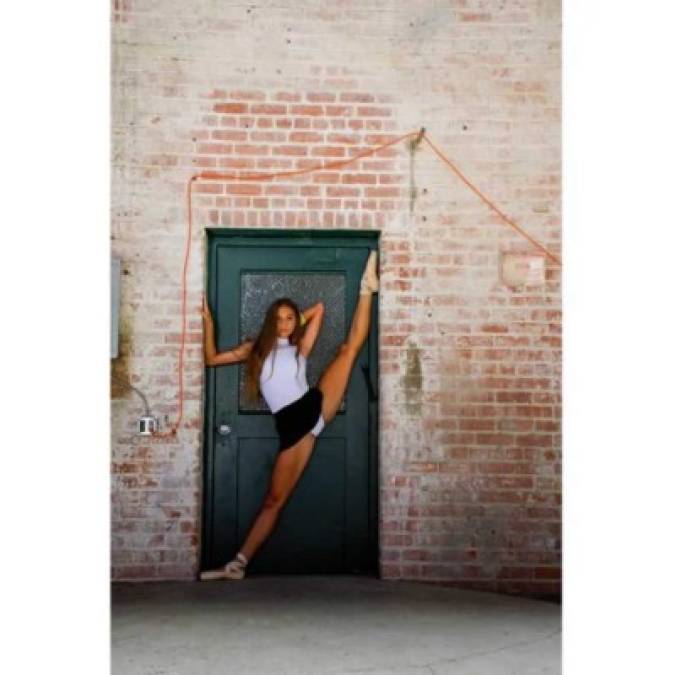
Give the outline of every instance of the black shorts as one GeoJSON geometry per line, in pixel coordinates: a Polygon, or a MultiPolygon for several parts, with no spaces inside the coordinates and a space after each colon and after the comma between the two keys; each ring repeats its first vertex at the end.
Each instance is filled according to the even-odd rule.
{"type": "Polygon", "coordinates": [[[280,452],[292,446],[307,434],[311,432],[317,437],[324,426],[324,421],[321,414],[323,394],[317,387],[311,387],[302,397],[274,413],[275,425],[280,439],[279,448],[280,452]]]}

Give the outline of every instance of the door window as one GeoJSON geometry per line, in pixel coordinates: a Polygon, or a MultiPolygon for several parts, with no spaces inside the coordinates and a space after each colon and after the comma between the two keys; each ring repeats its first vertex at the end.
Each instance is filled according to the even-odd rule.
{"type": "MultiPolygon", "coordinates": [[[[347,332],[345,311],[346,281],[344,274],[269,272],[265,273],[242,273],[241,278],[239,337],[240,342],[249,337],[255,338],[260,330],[267,309],[272,302],[280,297],[288,297],[298,304],[301,311],[320,301],[326,306],[322,328],[308,361],[307,375],[310,386],[316,385],[324,369],[334,357],[347,332]]],[[[269,411],[264,401],[255,404],[249,403],[244,394],[244,364],[239,365],[239,411],[269,411]]],[[[339,412],[346,412],[345,396],[339,412]]]]}

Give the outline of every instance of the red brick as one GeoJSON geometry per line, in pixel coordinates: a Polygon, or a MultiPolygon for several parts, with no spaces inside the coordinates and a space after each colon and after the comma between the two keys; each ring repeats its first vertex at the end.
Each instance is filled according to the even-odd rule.
{"type": "Polygon", "coordinates": [[[356,197],[360,195],[360,189],[351,187],[330,187],[326,189],[326,194],[330,197],[356,197]]]}
{"type": "Polygon", "coordinates": [[[536,434],[529,434],[527,435],[519,435],[516,439],[516,445],[524,447],[553,447],[552,438],[550,435],[536,434]]]}
{"type": "Polygon", "coordinates": [[[301,100],[301,94],[296,92],[279,92],[274,95],[274,100],[278,101],[297,102],[301,100]]]}
{"type": "Polygon", "coordinates": [[[464,431],[479,431],[483,430],[490,431],[495,431],[495,421],[486,419],[461,419],[459,423],[459,428],[464,431]]]}
{"type": "Polygon", "coordinates": [[[316,105],[291,105],[291,114],[296,115],[319,116],[324,114],[324,110],[322,106],[316,105]]]}
{"type": "Polygon", "coordinates": [[[357,113],[359,116],[368,117],[388,117],[392,114],[390,108],[380,107],[358,106],[357,113]]]}
{"type": "Polygon", "coordinates": [[[296,143],[315,143],[322,142],[324,139],[323,135],[317,132],[291,132],[289,135],[289,141],[296,143]]]}
{"type": "Polygon", "coordinates": [[[347,173],[342,175],[342,183],[347,184],[369,184],[371,185],[376,183],[376,176],[372,174],[349,174],[347,173]]]}
{"type": "Polygon", "coordinates": [[[325,183],[334,184],[340,182],[340,173],[316,172],[313,178],[315,183],[325,183]]]}
{"type": "Polygon", "coordinates": [[[221,183],[217,182],[203,182],[201,183],[195,183],[192,191],[196,194],[224,194],[224,187],[221,183]]]}
{"type": "Polygon", "coordinates": [[[345,148],[341,147],[325,146],[327,147],[314,147],[312,150],[312,155],[319,157],[335,157],[337,158],[345,156],[345,148]]]}
{"type": "Polygon", "coordinates": [[[255,167],[255,163],[253,159],[243,158],[224,157],[220,159],[219,163],[222,168],[243,169],[252,169],[255,167]]]}
{"type": "Polygon", "coordinates": [[[259,184],[245,182],[243,183],[225,185],[225,191],[227,194],[246,195],[260,195],[262,192],[262,188],[259,184]]]}
{"type": "Polygon", "coordinates": [[[207,143],[202,143],[197,145],[197,152],[201,154],[231,154],[234,150],[234,146],[231,144],[207,143]]]}
{"type": "Polygon", "coordinates": [[[229,98],[235,99],[241,101],[247,100],[252,101],[262,101],[266,99],[265,93],[259,91],[249,90],[234,90],[229,92],[229,98]]]}
{"type": "Polygon", "coordinates": [[[223,103],[219,104],[215,104],[213,108],[214,112],[219,113],[229,114],[246,113],[248,109],[247,104],[243,103],[223,103]]]}
{"type": "Polygon", "coordinates": [[[330,117],[347,116],[351,115],[353,110],[352,106],[346,106],[338,105],[336,106],[325,106],[325,114],[330,117]]]}
{"type": "Polygon", "coordinates": [[[286,114],[288,108],[284,105],[264,104],[251,104],[249,107],[249,111],[251,114],[266,115],[281,115],[286,114]]]}
{"type": "Polygon", "coordinates": [[[476,443],[482,445],[511,445],[514,441],[514,436],[510,434],[494,433],[487,434],[485,433],[476,434],[476,443]]]}
{"type": "Polygon", "coordinates": [[[310,92],[306,94],[306,100],[314,103],[318,103],[333,102],[336,100],[336,94],[332,92],[310,92]]]}
{"type": "Polygon", "coordinates": [[[387,197],[399,197],[401,192],[399,188],[367,188],[366,193],[367,197],[374,197],[378,198],[387,197]]]}
{"type": "Polygon", "coordinates": [[[308,152],[307,147],[302,145],[290,145],[286,146],[272,146],[272,153],[275,155],[302,156],[306,156],[308,152]]]}
{"type": "Polygon", "coordinates": [[[245,131],[212,130],[211,134],[211,138],[215,140],[230,141],[243,141],[247,140],[248,133],[245,131]]]}
{"type": "Polygon", "coordinates": [[[261,143],[265,142],[272,143],[280,143],[286,141],[286,133],[278,131],[252,131],[250,135],[251,140],[255,143],[261,143]]]}
{"type": "Polygon", "coordinates": [[[289,185],[271,184],[265,186],[264,191],[265,195],[292,195],[297,194],[298,190],[294,187],[289,185]]]}
{"type": "Polygon", "coordinates": [[[328,135],[326,140],[330,143],[349,144],[356,144],[360,142],[360,136],[356,135],[352,135],[340,134],[333,133],[328,135]]]}
{"type": "Polygon", "coordinates": [[[265,145],[257,145],[239,144],[234,146],[234,150],[236,154],[259,155],[265,155],[269,154],[269,146],[265,145]]]}

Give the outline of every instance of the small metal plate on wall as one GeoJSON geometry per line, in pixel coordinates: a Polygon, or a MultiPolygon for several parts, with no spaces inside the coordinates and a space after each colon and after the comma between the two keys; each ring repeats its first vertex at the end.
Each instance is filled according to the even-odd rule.
{"type": "Polygon", "coordinates": [[[503,253],[501,261],[501,277],[504,284],[512,288],[543,285],[545,281],[545,260],[544,256],[529,254],[503,253]]]}

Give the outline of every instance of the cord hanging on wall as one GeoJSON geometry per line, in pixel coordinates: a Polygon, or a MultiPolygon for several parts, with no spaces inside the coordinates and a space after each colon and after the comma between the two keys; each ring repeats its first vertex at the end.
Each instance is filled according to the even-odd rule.
{"type": "Polygon", "coordinates": [[[162,433],[152,432],[158,436],[174,436],[179,428],[183,418],[184,388],[183,374],[184,366],[184,351],[186,327],[187,284],[186,282],[193,223],[192,214],[192,187],[195,182],[202,180],[258,181],[302,175],[321,170],[328,170],[343,167],[406,140],[410,143],[409,148],[414,152],[422,141],[430,147],[439,159],[445,163],[456,176],[505,222],[512,227],[538,249],[542,251],[545,256],[561,267],[561,260],[526,232],[507,216],[468,179],[427,136],[425,126],[418,131],[409,132],[381,145],[363,150],[352,158],[322,163],[316,166],[269,173],[232,173],[213,171],[205,171],[192,175],[188,180],[186,190],[187,212],[187,232],[182,280],[182,323],[178,370],[179,390],[178,416],[170,431],[162,433]]]}

